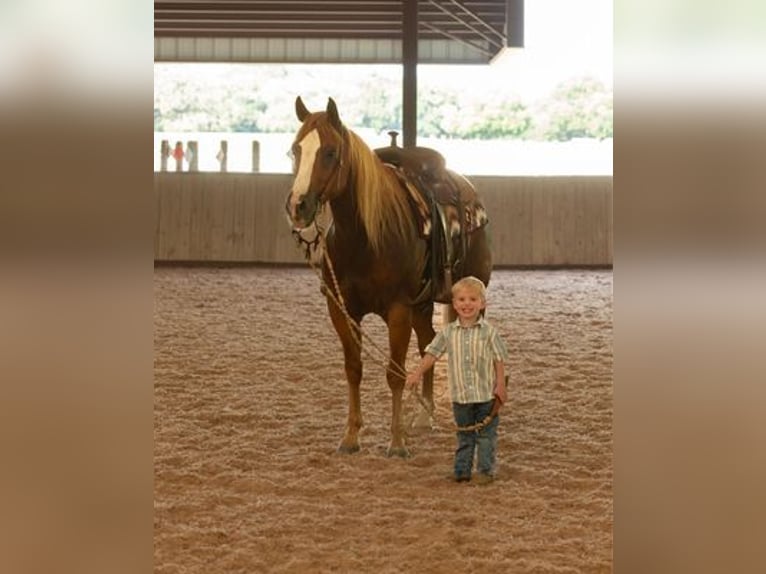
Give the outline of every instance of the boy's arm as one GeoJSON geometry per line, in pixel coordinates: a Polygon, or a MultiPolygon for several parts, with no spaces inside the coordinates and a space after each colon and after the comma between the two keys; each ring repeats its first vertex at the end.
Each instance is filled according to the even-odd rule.
{"type": "Polygon", "coordinates": [[[507,400],[507,390],[505,384],[505,373],[504,362],[501,360],[494,360],[495,374],[495,383],[493,391],[494,395],[497,396],[500,402],[504,404],[507,400]]]}
{"type": "Polygon", "coordinates": [[[406,384],[407,387],[414,387],[421,379],[424,373],[434,365],[436,361],[436,356],[429,353],[425,353],[422,358],[417,368],[407,375],[406,384]]]}

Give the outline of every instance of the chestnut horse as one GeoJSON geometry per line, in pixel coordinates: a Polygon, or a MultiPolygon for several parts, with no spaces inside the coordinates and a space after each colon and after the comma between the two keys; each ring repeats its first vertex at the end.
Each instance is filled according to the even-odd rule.
{"type": "MultiPolygon", "coordinates": [[[[367,314],[376,313],[387,324],[389,347],[387,381],[392,394],[391,439],[387,454],[408,457],[402,413],[405,361],[413,328],[421,356],[435,334],[432,324],[434,291],[424,293],[432,283],[429,279],[433,245],[424,232],[411,199],[413,186],[405,182],[402,169],[385,162],[341,121],[335,102],[330,98],[325,111],[310,113],[299,96],[295,104],[297,117],[302,122],[292,146],[294,180],[286,202],[286,210],[294,230],[302,230],[312,225],[319,211],[328,204],[333,222],[323,233],[323,286],[331,321],[342,345],[348,389],[348,417],[344,435],[338,448],[339,452],[352,453],[360,449],[359,432],[363,424],[360,403],[360,388],[363,366],[357,326],[367,314]]],[[[452,279],[472,274],[488,283],[492,265],[486,226],[482,224],[467,232],[458,272],[452,279]]],[[[442,181],[453,189],[466,189],[475,196],[472,186],[464,177],[442,167],[442,181]]],[[[433,374],[432,370],[425,375],[422,387],[423,401],[433,409],[433,374]]],[[[406,153],[408,148],[392,148],[406,153]]]]}

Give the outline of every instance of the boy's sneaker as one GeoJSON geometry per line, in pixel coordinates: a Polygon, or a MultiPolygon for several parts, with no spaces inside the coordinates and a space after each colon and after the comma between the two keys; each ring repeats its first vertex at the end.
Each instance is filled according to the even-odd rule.
{"type": "Polygon", "coordinates": [[[447,478],[455,482],[468,482],[472,479],[470,475],[457,475],[451,474],[447,476],[447,478]]]}
{"type": "Polygon", "coordinates": [[[475,478],[475,483],[480,486],[489,484],[493,482],[495,477],[489,474],[480,474],[475,478]]]}

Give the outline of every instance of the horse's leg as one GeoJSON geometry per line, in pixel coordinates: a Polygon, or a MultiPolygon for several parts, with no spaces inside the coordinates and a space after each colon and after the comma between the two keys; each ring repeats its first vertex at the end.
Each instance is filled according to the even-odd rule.
{"type": "Polygon", "coordinates": [[[488,224],[472,233],[469,237],[462,276],[472,275],[478,278],[488,285],[492,269],[492,255],[489,240],[489,235],[488,224]]]}
{"type": "Polygon", "coordinates": [[[451,303],[442,305],[441,320],[441,329],[445,328],[449,324],[457,319],[457,314],[454,308],[451,303]]]}
{"type": "MultiPolygon", "coordinates": [[[[424,355],[426,346],[433,340],[435,333],[433,326],[433,313],[434,307],[432,303],[422,308],[414,310],[413,315],[413,326],[416,334],[418,347],[421,357],[424,355]]],[[[415,421],[415,426],[422,428],[432,428],[432,419],[435,408],[433,394],[433,387],[434,371],[432,367],[423,375],[422,392],[424,403],[428,406],[429,412],[422,408],[419,415],[415,421]]]]}
{"type": "Polygon", "coordinates": [[[402,398],[405,379],[400,372],[406,368],[405,362],[412,331],[412,311],[410,307],[399,303],[394,303],[389,309],[386,319],[388,329],[390,352],[389,368],[387,372],[387,380],[392,393],[392,408],[391,441],[387,452],[388,456],[408,457],[409,453],[405,444],[405,432],[402,414],[402,398]]]}
{"type": "MultiPolygon", "coordinates": [[[[338,448],[338,452],[350,454],[360,450],[359,437],[359,432],[363,424],[361,412],[360,393],[360,384],[362,376],[361,348],[355,339],[345,316],[332,301],[328,300],[329,315],[343,347],[345,370],[348,388],[348,418],[343,438],[338,448]]],[[[361,320],[355,318],[358,325],[361,320]]]]}
{"type": "MultiPolygon", "coordinates": [[[[478,278],[488,287],[492,269],[492,255],[489,240],[488,224],[483,227],[473,232],[469,237],[463,271],[462,277],[470,275],[478,278]]],[[[445,310],[444,322],[452,322],[457,318],[457,314],[451,304],[448,306],[448,317],[445,310]]],[[[481,310],[481,315],[485,316],[485,311],[481,310]]]]}

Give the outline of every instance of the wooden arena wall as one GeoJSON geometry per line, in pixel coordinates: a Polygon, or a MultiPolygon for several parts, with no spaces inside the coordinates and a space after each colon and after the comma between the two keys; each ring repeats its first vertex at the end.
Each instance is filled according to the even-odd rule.
{"type": "MultiPolygon", "coordinates": [[[[154,174],[155,214],[154,256],[156,262],[221,262],[289,264],[304,263],[303,258],[291,235],[283,207],[292,177],[287,174],[158,173],[154,174]]],[[[613,181],[611,176],[527,177],[470,176],[489,212],[495,267],[540,267],[611,266],[613,262],[612,217],[613,181]]]]}

